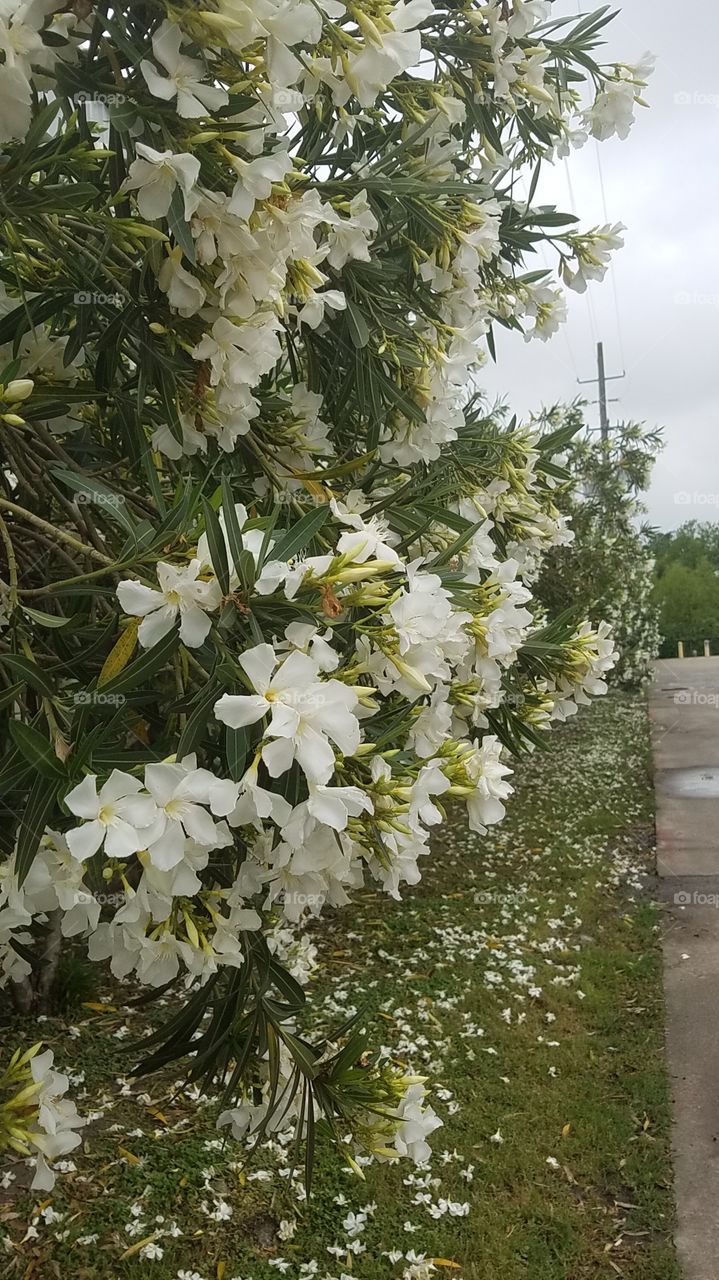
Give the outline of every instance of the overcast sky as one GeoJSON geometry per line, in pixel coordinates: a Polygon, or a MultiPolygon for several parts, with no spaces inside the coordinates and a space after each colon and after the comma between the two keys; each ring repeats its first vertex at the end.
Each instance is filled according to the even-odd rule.
{"type": "MultiPolygon", "coordinates": [[[[540,187],[537,199],[577,214],[585,227],[606,221],[598,154],[601,162],[608,221],[626,223],[625,247],[615,255],[613,273],[582,297],[569,292],[569,320],[549,343],[525,343],[522,336],[499,329],[497,337],[498,366],[488,365],[479,378],[490,393],[505,396],[518,414],[582,394],[595,399],[595,387],[577,387],[577,378],[596,377],[596,340],[603,339],[608,373],[628,375],[608,386],[618,403],[610,405],[610,418],[642,421],[665,428],[666,447],[658,463],[647,503],[652,524],[670,529],[689,519],[719,519],[719,73],[719,0],[698,0],[678,6],[671,0],[617,0],[621,12],[608,31],[608,57],[635,62],[648,49],[659,59],[647,93],[652,109],[641,110],[628,141],[611,140],[598,145],[592,140],[564,164],[560,160],[540,187]]],[[[553,10],[558,14],[579,11],[578,0],[557,0],[553,10]]],[[[592,425],[597,425],[598,408],[589,406],[592,425]]]]}

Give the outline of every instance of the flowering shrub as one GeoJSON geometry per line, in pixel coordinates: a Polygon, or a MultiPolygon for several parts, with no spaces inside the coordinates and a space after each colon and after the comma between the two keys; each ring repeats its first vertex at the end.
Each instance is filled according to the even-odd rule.
{"type": "Polygon", "coordinates": [[[541,730],[599,692],[615,657],[606,626],[539,625],[530,587],[546,552],[572,537],[552,498],[571,427],[548,432],[498,422],[465,390],[499,324],[548,337],[565,313],[560,288],[530,262],[539,243],[556,250],[558,275],[577,290],[603,275],[622,228],[577,231],[574,218],[519,198],[516,181],[582,142],[627,132],[649,68],[595,63],[606,13],[555,22],[545,0],[451,4],[282,0],[115,4],[33,0],[0,9],[3,206],[0,534],[5,551],[0,662],[8,741],[0,766],[3,807],[0,943],[5,982],[32,989],[51,939],[79,935],[116,976],[158,988],[178,982],[177,1011],[148,1049],[141,1071],[186,1058],[194,1081],[223,1081],[228,1105],[220,1120],[242,1139],[294,1123],[310,1154],[315,1120],[323,1120],[345,1147],[424,1159],[425,1137],[437,1124],[420,1082],[367,1055],[362,1022],[316,1044],[301,1029],[311,949],[292,931],[371,880],[393,896],[418,880],[432,830],[451,802],[465,803],[474,832],[501,820],[510,788],[507,755],[541,742],[541,730]]]}
{"type": "MultiPolygon", "coordinates": [[[[639,688],[650,678],[660,645],[658,608],[653,598],[654,576],[649,537],[637,522],[644,511],[640,495],[647,489],[661,442],[661,433],[630,422],[613,427],[607,441],[580,431],[569,444],[565,463],[573,478],[569,489],[556,497],[561,510],[569,518],[576,537],[570,549],[559,557],[552,551],[545,559],[536,593],[553,615],[578,606],[590,616],[609,621],[619,656],[611,682],[627,688],[639,688]]],[[[556,429],[560,424],[583,426],[582,406],[577,403],[550,411],[543,420],[556,429]]]]}

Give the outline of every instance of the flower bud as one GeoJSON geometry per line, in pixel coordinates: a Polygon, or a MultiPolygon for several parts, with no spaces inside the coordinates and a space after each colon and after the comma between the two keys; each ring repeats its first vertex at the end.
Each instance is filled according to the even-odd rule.
{"type": "Polygon", "coordinates": [[[27,399],[33,391],[34,383],[32,379],[25,378],[11,381],[4,390],[2,398],[7,403],[16,403],[27,399]]]}

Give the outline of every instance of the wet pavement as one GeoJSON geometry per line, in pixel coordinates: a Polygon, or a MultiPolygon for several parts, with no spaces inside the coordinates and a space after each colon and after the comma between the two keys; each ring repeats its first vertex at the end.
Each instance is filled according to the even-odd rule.
{"type": "Polygon", "coordinates": [[[678,1219],[676,1243],[684,1280],[719,1280],[719,658],[659,661],[649,697],[657,806],[657,863],[662,895],[668,903],[664,941],[665,987],[667,1007],[667,1047],[673,1107],[673,1146],[678,1219]]]}

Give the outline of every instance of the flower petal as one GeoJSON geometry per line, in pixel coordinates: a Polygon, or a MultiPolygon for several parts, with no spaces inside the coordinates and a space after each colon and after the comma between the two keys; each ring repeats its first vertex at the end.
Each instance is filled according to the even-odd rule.
{"type": "Polygon", "coordinates": [[[95,775],[87,775],[65,798],[65,802],[72,813],[79,817],[87,819],[93,819],[97,818],[100,803],[97,793],[97,780],[95,775]]]}
{"type": "Polygon", "coordinates": [[[265,698],[258,695],[233,695],[225,694],[214,704],[214,713],[216,718],[233,729],[237,729],[255,723],[266,715],[270,705],[265,698]]]}
{"type": "Polygon", "coordinates": [[[102,844],[107,828],[97,819],[82,826],[77,827],[67,832],[65,837],[72,856],[79,861],[83,861],[96,853],[102,844]]]}
{"type": "Polygon", "coordinates": [[[265,693],[268,687],[277,661],[274,650],[270,644],[260,644],[242,654],[239,659],[240,664],[259,693],[265,693]]]}

